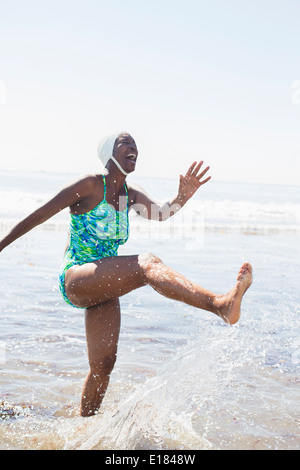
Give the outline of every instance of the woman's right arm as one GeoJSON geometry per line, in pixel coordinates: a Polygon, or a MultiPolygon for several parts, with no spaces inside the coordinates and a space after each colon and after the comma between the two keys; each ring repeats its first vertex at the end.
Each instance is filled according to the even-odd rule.
{"type": "Polygon", "coordinates": [[[64,188],[55,196],[45,204],[39,208],[22,220],[15,226],[11,230],[0,242],[0,252],[11,243],[31,230],[36,226],[41,224],[62,210],[69,206],[80,203],[80,201],[90,196],[95,186],[95,176],[88,176],[64,188]]]}

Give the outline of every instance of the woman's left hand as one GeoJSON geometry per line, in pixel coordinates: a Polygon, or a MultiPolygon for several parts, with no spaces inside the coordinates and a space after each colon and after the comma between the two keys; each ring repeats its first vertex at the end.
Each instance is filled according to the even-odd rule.
{"type": "Polygon", "coordinates": [[[198,174],[203,164],[203,161],[199,162],[200,163],[195,162],[191,165],[187,172],[185,176],[180,175],[180,181],[179,185],[178,194],[179,199],[186,201],[192,197],[193,195],[199,188],[201,186],[207,182],[212,178],[210,177],[205,178],[207,179],[201,180],[210,168],[209,166],[207,167],[198,174]]]}

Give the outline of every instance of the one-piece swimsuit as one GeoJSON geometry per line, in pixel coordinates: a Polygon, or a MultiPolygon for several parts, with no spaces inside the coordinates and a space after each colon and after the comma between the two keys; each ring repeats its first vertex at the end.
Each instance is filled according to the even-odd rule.
{"type": "Polygon", "coordinates": [[[106,201],[106,183],[105,176],[103,175],[104,194],[103,200],[94,208],[90,211],[82,214],[70,214],[71,219],[69,228],[70,236],[70,240],[69,245],[65,253],[59,276],[59,287],[64,300],[69,304],[75,307],[67,297],[65,289],[65,276],[66,272],[71,266],[78,265],[82,265],[106,257],[118,255],[118,248],[128,240],[129,232],[128,207],[128,192],[126,184],[124,184],[127,201],[126,208],[122,211],[118,211],[106,201]]]}

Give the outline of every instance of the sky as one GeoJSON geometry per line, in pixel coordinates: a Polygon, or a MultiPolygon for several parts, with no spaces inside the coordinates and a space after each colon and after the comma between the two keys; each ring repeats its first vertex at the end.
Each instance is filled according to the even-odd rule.
{"type": "Polygon", "coordinates": [[[86,174],[103,170],[96,153],[98,142],[105,135],[116,130],[127,131],[135,138],[139,151],[135,176],[155,176],[177,178],[179,174],[184,174],[192,162],[202,160],[211,167],[210,174],[216,181],[251,182],[278,184],[299,184],[300,163],[300,0],[153,0],[149,2],[137,0],[43,0],[0,0],[0,170],[34,170],[86,174]]]}

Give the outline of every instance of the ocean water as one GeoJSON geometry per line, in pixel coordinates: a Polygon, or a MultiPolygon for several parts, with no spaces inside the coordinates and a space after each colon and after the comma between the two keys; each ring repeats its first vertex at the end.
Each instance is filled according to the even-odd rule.
{"type": "MultiPolygon", "coordinates": [[[[228,450],[233,449],[300,449],[299,423],[300,317],[299,269],[300,255],[300,187],[211,182],[200,189],[179,214],[163,224],[143,221],[131,214],[131,235],[128,243],[120,248],[120,255],[151,251],[161,257],[166,264],[207,288],[220,293],[228,291],[234,283],[240,266],[244,261],[251,261],[254,271],[254,283],[244,297],[242,317],[238,324],[229,326],[212,314],[164,298],[147,286],[121,297],[122,321],[117,363],[112,374],[108,391],[99,414],[90,418],[81,418],[78,414],[81,389],[88,367],[85,339],[83,311],[71,307],[64,303],[58,290],[57,277],[67,238],[68,212],[63,212],[15,242],[1,253],[0,404],[0,449],[128,449],[186,449],[228,450]]],[[[0,230],[2,234],[19,219],[35,209],[76,176],[39,173],[0,172],[0,230]]],[[[177,191],[177,180],[142,178],[137,183],[159,200],[166,200],[177,191]]]]}

